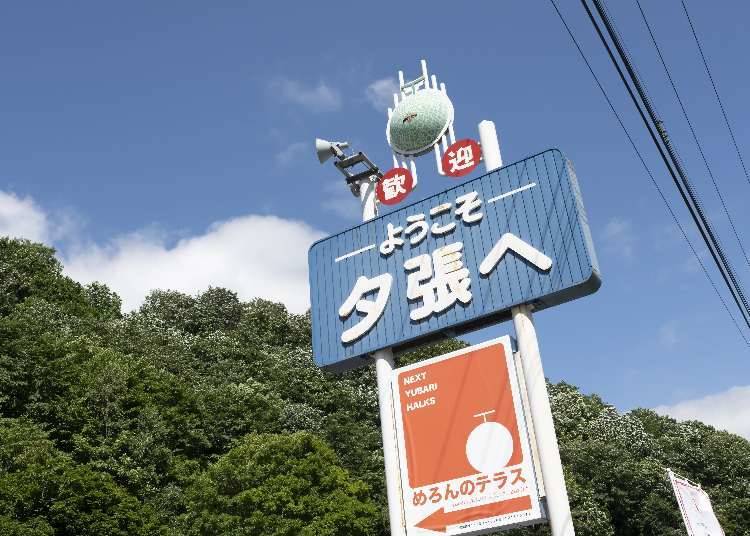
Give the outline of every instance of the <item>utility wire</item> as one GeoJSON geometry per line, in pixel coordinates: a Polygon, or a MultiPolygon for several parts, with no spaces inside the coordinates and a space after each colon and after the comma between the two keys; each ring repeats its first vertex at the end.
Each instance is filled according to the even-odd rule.
{"type": "Polygon", "coordinates": [[[709,164],[705,155],[701,144],[678,91],[661,51],[654,34],[639,0],[635,0],[642,17],[658,55],[674,93],[681,108],[684,117],[688,125],[699,152],[708,172],[716,193],[721,203],[724,212],[730,224],[731,228],[746,262],[750,268],[750,260],[737,231],[734,221],[729,212],[722,194],[709,164]]]}
{"type": "Polygon", "coordinates": [[[581,1],[595,29],[630,96],[685,204],[725,282],[746,323],[750,328],[750,306],[729,262],[704,213],[701,205],[670,142],[662,121],[658,119],[638,77],[605,10],[599,0],[592,0],[597,10],[639,95],[654,126],[650,123],[637,99],[586,1],[581,1]],[[654,132],[654,128],[659,132],[659,139],[654,132]],[[664,154],[665,148],[669,156],[664,154]],[[664,148],[659,142],[660,138],[664,148]]]}
{"type": "Polygon", "coordinates": [[[550,0],[551,3],[592,76],[612,112],[626,136],[641,163],[685,241],[688,245],[708,281],[713,289],[746,345],[750,346],[750,342],[746,337],[724,298],[711,277],[705,265],[690,240],[663,192],[658,184],[617,111],[583,51],[554,0],[550,0]]]}
{"type": "Polygon", "coordinates": [[[719,105],[726,125],[732,140],[735,149],[747,180],[750,185],[750,175],[746,166],[729,121],[726,112],[719,94],[702,47],[686,5],[684,0],[682,0],[682,6],[690,26],[694,38],[699,50],[701,58],[713,88],[717,101],[719,105]]]}

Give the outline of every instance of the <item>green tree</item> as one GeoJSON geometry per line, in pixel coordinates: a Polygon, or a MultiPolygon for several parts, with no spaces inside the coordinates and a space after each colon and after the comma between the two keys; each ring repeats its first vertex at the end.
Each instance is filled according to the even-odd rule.
{"type": "Polygon", "coordinates": [[[0,316],[8,314],[16,305],[33,296],[61,305],[71,312],[85,315],[90,309],[83,287],[69,278],[62,275],[62,264],[55,258],[53,249],[27,240],[11,239],[7,237],[0,237],[0,316]]]}
{"type": "MultiPolygon", "coordinates": [[[[0,534],[41,536],[67,534],[334,534],[387,536],[387,518],[376,382],[372,365],[337,376],[320,370],[312,361],[310,316],[290,314],[283,305],[259,299],[243,302],[230,290],[212,287],[194,297],[171,291],[153,290],[139,311],[122,315],[120,297],[99,282],[84,287],[65,277],[51,247],[0,237],[0,534]]],[[[586,395],[570,384],[548,385],[577,535],[588,536],[682,536],[684,532],[677,504],[665,475],[667,467],[703,485],[728,536],[750,536],[750,441],[697,422],[679,422],[644,409],[621,414],[595,395],[586,395]]],[[[400,367],[464,347],[464,341],[447,339],[396,357],[400,367]]],[[[508,536],[549,536],[547,526],[517,529],[508,536]]]]}
{"type": "Polygon", "coordinates": [[[152,534],[159,531],[153,512],[114,483],[108,475],[94,471],[88,467],[74,464],[70,458],[57,450],[41,429],[26,420],[2,419],[0,423],[0,527],[4,530],[3,534],[66,535],[93,535],[102,536],[152,534]]]}
{"type": "Polygon", "coordinates": [[[335,454],[323,441],[308,433],[298,433],[289,435],[248,435],[198,478],[189,491],[189,508],[183,519],[188,534],[207,535],[219,534],[285,536],[361,536],[374,534],[378,516],[377,507],[367,498],[368,490],[362,482],[352,479],[346,471],[338,465],[335,454]]]}

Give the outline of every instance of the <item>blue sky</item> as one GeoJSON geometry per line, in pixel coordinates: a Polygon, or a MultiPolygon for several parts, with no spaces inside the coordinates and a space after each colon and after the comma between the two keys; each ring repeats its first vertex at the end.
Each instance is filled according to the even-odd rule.
{"type": "MultiPolygon", "coordinates": [[[[546,374],[553,380],[566,379],[622,408],[666,406],[674,415],[698,417],[749,435],[750,354],[685,245],[547,0],[447,6],[381,2],[373,6],[237,2],[19,3],[6,7],[0,23],[0,230],[54,243],[72,275],[83,281],[102,278],[123,294],[131,308],[152,285],[196,292],[212,283],[231,287],[245,299],[255,295],[281,300],[297,311],[306,307],[306,247],[312,240],[356,223],[359,207],[331,166],[320,166],[314,156],[313,138],[346,139],[385,168],[390,167],[382,99],[399,68],[416,77],[421,57],[446,85],[456,108],[456,135],[476,138],[476,123],[487,118],[496,122],[505,162],[512,162],[550,147],[559,147],[576,165],[603,274],[603,288],[595,295],[536,316],[546,374]]],[[[736,223],[748,242],[750,188],[740,168],[679,2],[642,2],[736,223]]],[[[740,253],[633,1],[611,3],[616,22],[745,286],[750,285],[750,270],[740,253]]],[[[688,3],[744,156],[750,161],[746,57],[750,39],[743,26],[750,14],[747,2],[692,2],[688,3]]],[[[562,0],[560,6],[663,187],[677,207],[673,188],[577,0],[562,0]]],[[[437,174],[430,156],[419,162],[420,184],[411,201],[453,185],[437,174]]],[[[503,334],[513,328],[507,323],[473,336],[472,341],[503,334]]],[[[695,236],[684,209],[679,217],[695,236]]]]}

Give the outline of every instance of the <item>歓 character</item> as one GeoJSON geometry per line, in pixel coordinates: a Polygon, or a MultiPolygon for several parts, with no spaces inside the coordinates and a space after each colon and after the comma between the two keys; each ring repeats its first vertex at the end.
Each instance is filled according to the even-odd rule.
{"type": "Polygon", "coordinates": [[[386,200],[395,199],[401,193],[407,193],[407,190],[403,187],[406,180],[406,175],[403,173],[398,173],[383,180],[382,188],[384,196],[386,200]]]}

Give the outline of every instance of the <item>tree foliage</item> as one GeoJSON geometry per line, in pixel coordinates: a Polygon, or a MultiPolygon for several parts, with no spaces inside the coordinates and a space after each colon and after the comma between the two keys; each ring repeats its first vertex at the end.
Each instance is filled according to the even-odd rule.
{"type": "Polygon", "coordinates": [[[336,455],[326,443],[312,433],[298,432],[293,434],[251,434],[246,436],[194,481],[187,493],[192,508],[183,516],[187,534],[208,535],[220,534],[286,536],[363,536],[373,533],[377,512],[376,506],[368,498],[368,489],[361,481],[353,480],[346,471],[338,465],[336,455]]]}
{"type": "MultiPolygon", "coordinates": [[[[172,291],[153,290],[138,311],[122,315],[120,298],[103,284],[83,286],[65,276],[53,250],[37,243],[0,238],[0,535],[233,534],[386,536],[387,522],[376,386],[373,366],[334,376],[317,369],[311,360],[309,316],[289,314],[282,305],[262,300],[243,302],[230,290],[212,287],[195,297],[172,291]]],[[[595,396],[585,396],[574,387],[563,383],[549,387],[577,534],[585,536],[675,536],[685,533],[664,469],[668,467],[703,484],[728,535],[750,536],[750,443],[739,437],[696,422],[677,422],[644,409],[621,414],[595,396]]],[[[464,343],[450,339],[398,357],[402,365],[458,349],[464,343]]],[[[516,536],[549,534],[545,526],[512,531],[516,536]]]]}

